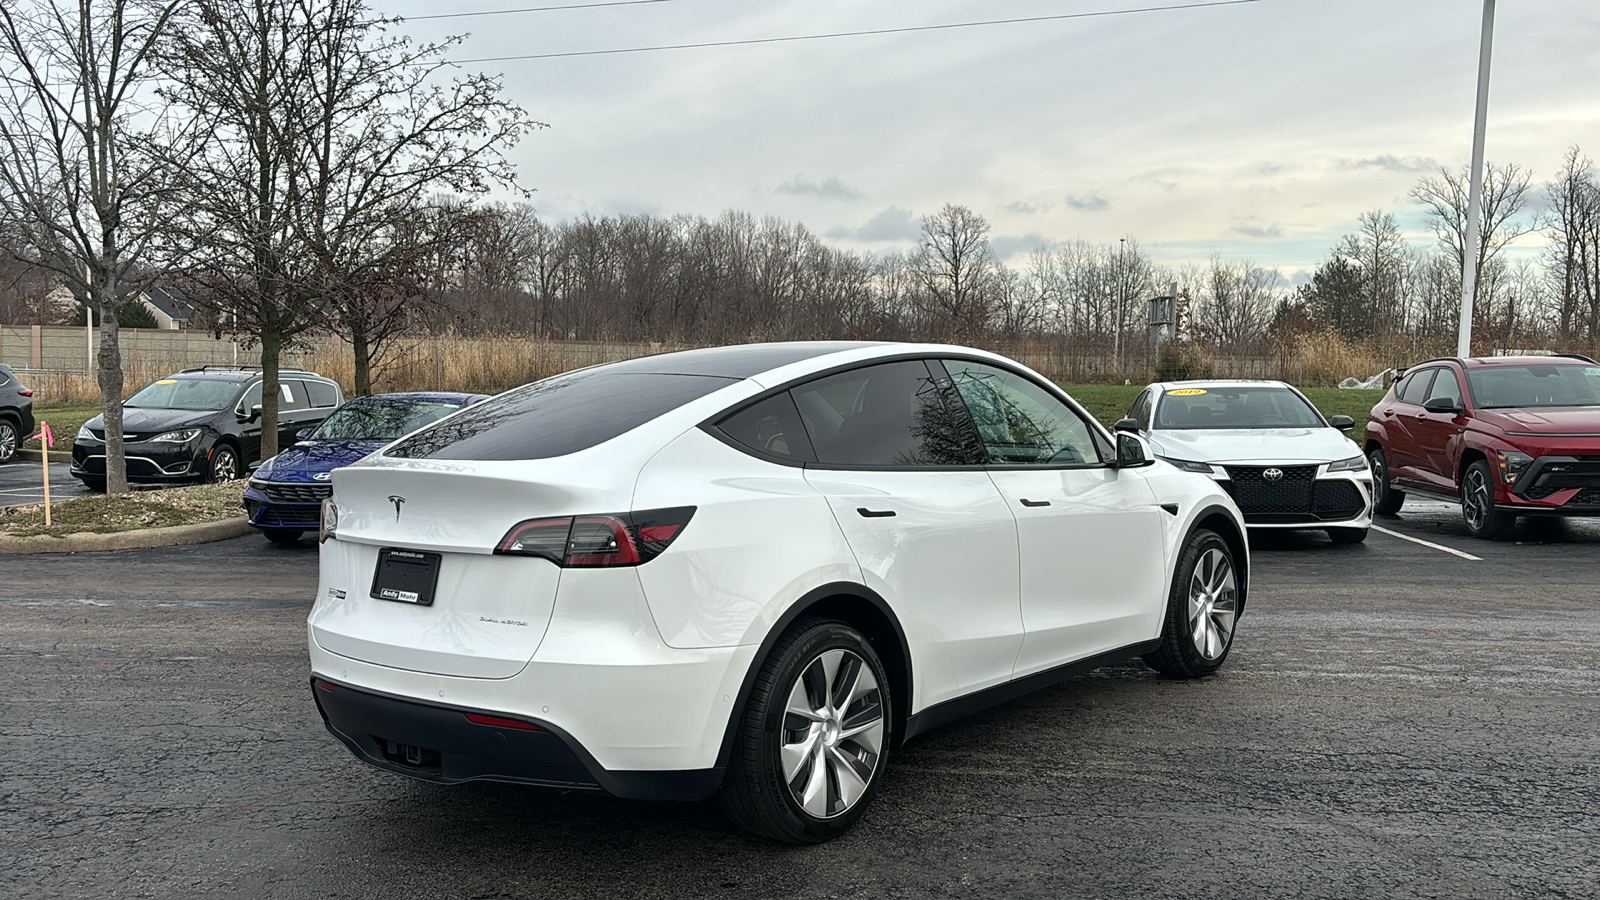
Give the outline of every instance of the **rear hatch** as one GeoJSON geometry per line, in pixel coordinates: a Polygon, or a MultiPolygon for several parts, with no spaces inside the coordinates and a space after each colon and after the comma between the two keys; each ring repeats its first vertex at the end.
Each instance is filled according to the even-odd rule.
{"type": "Polygon", "coordinates": [[[542,558],[494,555],[492,550],[515,524],[529,518],[627,510],[630,489],[595,483],[594,472],[582,472],[582,455],[548,460],[479,462],[381,459],[334,472],[334,500],[339,510],[337,537],[322,544],[318,602],[310,617],[311,636],[320,647],[338,655],[383,666],[459,677],[508,678],[520,672],[537,650],[548,626],[563,569],[542,558]]]}

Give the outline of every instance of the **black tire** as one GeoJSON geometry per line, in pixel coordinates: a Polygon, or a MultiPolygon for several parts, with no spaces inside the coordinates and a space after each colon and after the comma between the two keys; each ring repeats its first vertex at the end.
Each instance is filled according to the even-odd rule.
{"type": "Polygon", "coordinates": [[[22,443],[24,438],[15,422],[7,417],[0,417],[0,464],[11,461],[15,456],[22,443]]]}
{"type": "Polygon", "coordinates": [[[1388,471],[1386,455],[1381,447],[1376,447],[1368,454],[1369,466],[1373,474],[1374,512],[1379,515],[1394,516],[1399,512],[1405,501],[1405,494],[1391,486],[1388,479],[1388,471]]]}
{"type": "Polygon", "coordinates": [[[1330,528],[1326,530],[1331,542],[1338,544],[1359,544],[1364,542],[1368,535],[1369,528],[1360,528],[1349,527],[1345,528],[1330,528]]]}
{"type": "Polygon", "coordinates": [[[1481,459],[1469,464],[1463,476],[1461,486],[1461,497],[1463,521],[1469,534],[1479,539],[1499,539],[1507,537],[1515,529],[1516,515],[1496,508],[1493,497],[1494,491],[1494,475],[1487,462],[1481,459]]]}
{"type": "Polygon", "coordinates": [[[1150,667],[1169,677],[1196,678],[1214,673],[1225,661],[1231,649],[1240,601],[1236,566],[1231,548],[1219,535],[1207,529],[1197,529],[1190,536],[1180,557],[1171,590],[1159,647],[1142,658],[1150,667]],[[1198,614],[1191,617],[1191,595],[1198,589],[1210,599],[1201,605],[1198,614]],[[1218,559],[1227,564],[1218,575],[1218,559]]]}
{"type": "Polygon", "coordinates": [[[298,543],[304,533],[302,530],[280,529],[275,528],[261,531],[268,540],[277,545],[292,545],[298,543]]]}
{"type": "Polygon", "coordinates": [[[213,483],[236,480],[242,473],[242,463],[238,452],[230,443],[217,443],[207,457],[206,482],[213,483]]]}
{"type": "Polygon", "coordinates": [[[837,620],[810,619],[796,622],[775,644],[758,673],[741,720],[724,782],[717,796],[724,813],[738,826],[773,840],[796,844],[818,843],[845,833],[858,819],[876,794],[893,734],[892,699],[883,665],[867,640],[852,626],[837,620]],[[789,711],[792,697],[798,696],[809,708],[823,702],[828,714],[808,719],[789,711]],[[820,782],[822,816],[807,810],[795,793],[814,794],[820,782]],[[837,660],[835,683],[829,684],[825,669],[827,658],[837,660]],[[834,711],[834,698],[842,686],[848,690],[841,707],[834,711]],[[793,777],[784,772],[789,760],[797,760],[793,777]],[[861,678],[869,673],[876,685],[864,685],[861,678]],[[861,767],[869,769],[864,780],[860,776],[861,767]],[[853,782],[844,772],[856,773],[853,782]],[[809,744],[813,749],[792,750],[809,744]]]}

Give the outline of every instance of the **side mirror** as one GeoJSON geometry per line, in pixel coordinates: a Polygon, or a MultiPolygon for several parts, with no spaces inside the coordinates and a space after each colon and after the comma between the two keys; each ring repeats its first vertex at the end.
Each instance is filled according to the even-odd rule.
{"type": "Polygon", "coordinates": [[[1344,415],[1337,415],[1332,417],[1328,420],[1330,426],[1340,430],[1348,430],[1354,427],[1356,423],[1352,417],[1344,415]]]}
{"type": "Polygon", "coordinates": [[[1136,433],[1140,430],[1137,421],[1132,418],[1124,418],[1117,421],[1113,427],[1114,431],[1120,433],[1136,433]]]}
{"type": "Polygon", "coordinates": [[[247,415],[241,418],[241,422],[252,423],[256,421],[261,417],[262,411],[262,406],[258,404],[252,407],[247,415]]]}
{"type": "Polygon", "coordinates": [[[1455,401],[1448,398],[1440,397],[1430,399],[1424,402],[1423,407],[1427,412],[1442,414],[1459,414],[1462,410],[1461,406],[1455,401]]]}
{"type": "Polygon", "coordinates": [[[1116,456],[1115,469],[1135,468],[1153,465],[1155,457],[1148,442],[1142,436],[1124,431],[1117,431],[1116,436],[1116,456]]]}
{"type": "Polygon", "coordinates": [[[309,439],[314,430],[310,428],[303,428],[296,432],[295,437],[297,441],[304,441],[309,439]]]}

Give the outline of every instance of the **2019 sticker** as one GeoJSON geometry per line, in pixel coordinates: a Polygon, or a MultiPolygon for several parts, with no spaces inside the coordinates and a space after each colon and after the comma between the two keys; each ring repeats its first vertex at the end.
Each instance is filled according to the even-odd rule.
{"type": "Polygon", "coordinates": [[[1179,389],[1166,392],[1170,396],[1194,396],[1206,394],[1208,392],[1203,389],[1179,389]]]}

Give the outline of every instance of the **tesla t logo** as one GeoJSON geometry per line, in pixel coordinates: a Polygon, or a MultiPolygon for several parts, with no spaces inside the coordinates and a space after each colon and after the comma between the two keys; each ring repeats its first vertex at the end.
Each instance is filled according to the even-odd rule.
{"type": "Polygon", "coordinates": [[[400,519],[402,505],[407,501],[405,497],[397,495],[392,495],[387,498],[389,502],[394,505],[397,523],[400,519]]]}
{"type": "Polygon", "coordinates": [[[1275,482],[1281,480],[1284,474],[1281,469],[1275,468],[1267,468],[1262,474],[1265,481],[1275,482]]]}

